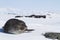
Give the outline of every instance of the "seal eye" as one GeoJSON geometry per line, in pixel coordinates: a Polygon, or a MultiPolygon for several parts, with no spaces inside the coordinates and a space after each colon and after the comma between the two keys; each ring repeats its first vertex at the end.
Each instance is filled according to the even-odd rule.
{"type": "Polygon", "coordinates": [[[20,29],[23,30],[26,28],[26,25],[22,24],[21,25],[20,29]]]}

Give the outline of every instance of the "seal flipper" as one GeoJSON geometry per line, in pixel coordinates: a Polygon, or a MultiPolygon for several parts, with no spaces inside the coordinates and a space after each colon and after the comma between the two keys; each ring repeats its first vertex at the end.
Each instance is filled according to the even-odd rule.
{"type": "Polygon", "coordinates": [[[29,32],[31,31],[34,31],[34,29],[28,29],[24,30],[29,32]]]}

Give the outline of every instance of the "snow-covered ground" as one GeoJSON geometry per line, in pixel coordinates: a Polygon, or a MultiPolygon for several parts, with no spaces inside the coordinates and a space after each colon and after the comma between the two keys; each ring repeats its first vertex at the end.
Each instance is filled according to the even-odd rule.
{"type": "Polygon", "coordinates": [[[28,33],[24,33],[15,35],[3,33],[1,28],[2,28],[8,19],[15,18],[15,15],[6,14],[2,13],[4,14],[0,14],[0,40],[53,40],[51,39],[46,38],[41,34],[44,34],[46,32],[60,32],[60,14],[55,13],[53,14],[51,13],[50,17],[48,14],[46,19],[40,18],[27,18],[23,17],[21,18],[17,18],[15,19],[23,20],[25,22],[29,29],[34,29],[34,31],[28,33]]]}

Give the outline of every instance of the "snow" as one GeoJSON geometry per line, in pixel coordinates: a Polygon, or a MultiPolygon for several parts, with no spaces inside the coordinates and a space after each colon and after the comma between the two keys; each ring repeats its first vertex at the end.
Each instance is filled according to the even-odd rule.
{"type": "Polygon", "coordinates": [[[46,38],[41,34],[44,34],[46,32],[60,32],[60,24],[59,26],[60,22],[60,14],[54,13],[53,15],[51,12],[50,17],[48,14],[46,19],[40,18],[27,18],[23,17],[21,18],[17,18],[15,19],[23,20],[25,22],[29,29],[34,29],[34,31],[28,33],[16,34],[17,35],[13,34],[9,34],[3,33],[1,28],[2,28],[8,19],[15,18],[16,15],[4,14],[5,13],[2,14],[1,12],[0,17],[0,40],[53,40],[51,39],[46,38]]]}

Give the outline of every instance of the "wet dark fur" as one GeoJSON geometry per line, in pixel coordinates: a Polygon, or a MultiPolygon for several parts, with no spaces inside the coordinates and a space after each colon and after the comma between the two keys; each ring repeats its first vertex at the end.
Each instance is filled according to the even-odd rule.
{"type": "Polygon", "coordinates": [[[44,34],[43,34],[46,38],[55,39],[59,39],[60,37],[60,33],[48,32],[44,34]]]}
{"type": "Polygon", "coordinates": [[[33,31],[33,29],[27,29],[27,27],[24,21],[16,19],[9,19],[5,24],[3,28],[5,33],[9,33],[10,30],[19,31],[17,30],[29,31],[33,31]]]}

